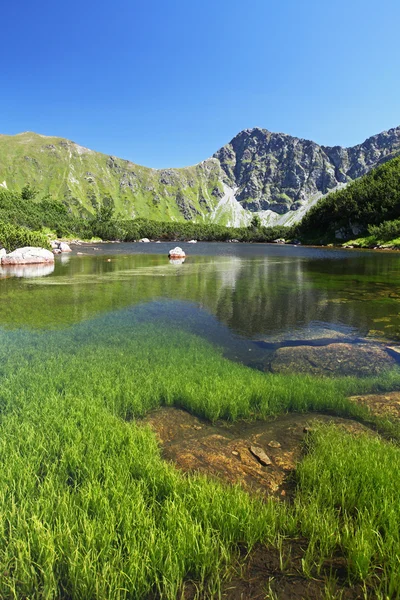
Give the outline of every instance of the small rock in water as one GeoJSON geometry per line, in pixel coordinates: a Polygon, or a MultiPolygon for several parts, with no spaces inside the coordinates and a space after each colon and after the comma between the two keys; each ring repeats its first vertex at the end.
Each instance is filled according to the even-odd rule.
{"type": "Polygon", "coordinates": [[[255,456],[260,463],[265,466],[268,466],[272,464],[271,460],[262,448],[254,446],[250,446],[250,452],[255,456]]]}
{"type": "Polygon", "coordinates": [[[239,456],[239,452],[235,450],[234,449],[231,453],[233,454],[231,455],[238,456],[239,456]]]}
{"type": "Polygon", "coordinates": [[[281,444],[277,441],[271,440],[268,444],[269,447],[272,448],[280,448],[281,446],[281,444]]]}
{"type": "Polygon", "coordinates": [[[175,247],[169,251],[168,256],[173,259],[181,258],[185,258],[186,256],[185,252],[179,247],[175,247]]]}

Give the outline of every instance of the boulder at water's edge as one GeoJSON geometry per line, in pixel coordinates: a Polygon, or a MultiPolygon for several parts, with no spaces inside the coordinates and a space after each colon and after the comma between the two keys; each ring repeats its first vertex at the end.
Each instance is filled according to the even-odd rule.
{"type": "Polygon", "coordinates": [[[52,252],[46,249],[35,247],[26,247],[22,248],[19,248],[1,258],[1,265],[38,264],[50,263],[54,262],[54,256],[52,252]]]}

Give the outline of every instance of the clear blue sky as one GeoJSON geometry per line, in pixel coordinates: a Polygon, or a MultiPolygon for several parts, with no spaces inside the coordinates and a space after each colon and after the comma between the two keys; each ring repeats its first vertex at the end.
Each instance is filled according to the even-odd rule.
{"type": "Polygon", "coordinates": [[[353,145],[376,133],[400,124],[400,0],[253,0],[245,2],[236,0],[158,0],[70,1],[15,0],[2,3],[0,47],[0,132],[11,134],[27,130],[66,137],[94,149],[153,167],[183,166],[201,161],[209,156],[242,129],[257,126],[315,140],[323,144],[353,145]]]}

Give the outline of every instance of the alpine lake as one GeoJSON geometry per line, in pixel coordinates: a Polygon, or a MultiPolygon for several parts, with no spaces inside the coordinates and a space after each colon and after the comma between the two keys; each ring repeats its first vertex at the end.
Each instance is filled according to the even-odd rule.
{"type": "Polygon", "coordinates": [[[400,471],[400,253],[265,244],[215,243],[180,244],[187,255],[186,260],[168,260],[171,242],[74,244],[72,252],[56,256],[54,266],[0,267],[0,466],[0,598],[69,599],[316,598],[400,598],[400,509],[398,498],[400,471]]]}

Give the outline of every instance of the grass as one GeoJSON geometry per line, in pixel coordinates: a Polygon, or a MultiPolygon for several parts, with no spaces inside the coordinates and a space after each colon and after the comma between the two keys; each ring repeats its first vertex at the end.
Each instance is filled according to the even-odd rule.
{"type": "MultiPolygon", "coordinates": [[[[220,351],[195,335],[135,323],[122,325],[112,318],[99,330],[95,321],[60,332],[29,333],[22,331],[2,332],[0,351],[0,529],[0,597],[7,599],[134,599],[156,594],[168,600],[178,598],[185,579],[195,579],[203,590],[217,594],[226,568],[240,543],[250,549],[258,542],[279,547],[282,538],[305,536],[310,540],[303,568],[310,573],[339,548],[348,559],[349,579],[366,581],[384,598],[398,598],[398,511],[396,496],[400,459],[399,447],[372,436],[353,437],[332,427],[318,429],[309,440],[308,454],[298,469],[298,488],[294,505],[255,499],[237,487],[228,487],[200,476],[185,476],[163,461],[153,433],[137,419],[160,405],[178,405],[208,419],[266,418],[286,411],[323,410],[362,419],[370,418],[364,409],[345,400],[348,394],[400,388],[400,373],[396,370],[377,378],[358,380],[354,378],[330,379],[264,374],[224,359],[220,351]]],[[[386,423],[388,433],[397,437],[397,428],[386,423]]]]}

